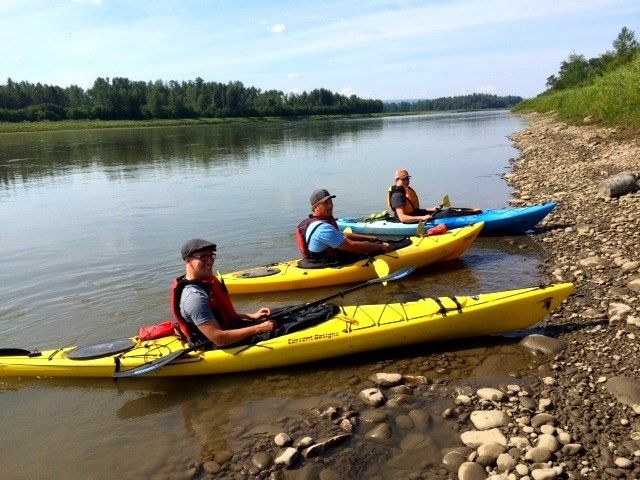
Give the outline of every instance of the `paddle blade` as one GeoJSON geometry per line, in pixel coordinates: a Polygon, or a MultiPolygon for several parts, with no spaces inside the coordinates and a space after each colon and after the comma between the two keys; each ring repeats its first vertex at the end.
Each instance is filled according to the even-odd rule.
{"type": "MultiPolygon", "coordinates": [[[[386,277],[389,275],[390,269],[389,265],[384,259],[380,258],[376,258],[373,262],[374,269],[379,278],[386,277]]],[[[386,286],[387,282],[385,280],[382,285],[386,286]]]]}
{"type": "Polygon", "coordinates": [[[407,276],[413,272],[417,268],[414,266],[408,266],[401,269],[395,271],[386,276],[378,278],[373,279],[368,281],[367,284],[381,283],[385,283],[389,281],[393,281],[398,280],[407,276]]]}
{"type": "Polygon", "coordinates": [[[353,232],[353,231],[351,227],[347,227],[341,232],[345,235],[354,233],[353,232]]]}
{"type": "Polygon", "coordinates": [[[193,348],[189,348],[175,351],[167,355],[160,357],[149,363],[127,370],[115,372],[113,376],[114,379],[122,378],[135,377],[147,374],[157,370],[193,350],[193,348]]]}
{"type": "Polygon", "coordinates": [[[443,196],[442,201],[442,206],[443,208],[447,208],[451,207],[451,203],[448,194],[447,194],[443,196]]]}
{"type": "Polygon", "coordinates": [[[416,236],[419,237],[423,237],[425,236],[425,232],[424,221],[420,221],[417,225],[416,232],[416,236]]]}

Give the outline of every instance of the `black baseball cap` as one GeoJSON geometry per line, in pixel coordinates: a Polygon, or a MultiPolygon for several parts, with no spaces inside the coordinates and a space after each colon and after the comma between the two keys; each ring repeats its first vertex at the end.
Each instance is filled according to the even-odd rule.
{"type": "Polygon", "coordinates": [[[203,239],[191,239],[184,244],[181,249],[181,253],[183,260],[195,253],[201,251],[216,251],[217,247],[215,244],[203,239]]]}

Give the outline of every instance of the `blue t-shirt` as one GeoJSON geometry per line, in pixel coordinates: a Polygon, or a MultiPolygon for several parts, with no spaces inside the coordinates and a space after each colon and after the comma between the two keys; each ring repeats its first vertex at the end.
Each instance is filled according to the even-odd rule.
{"type": "Polygon", "coordinates": [[[326,222],[320,222],[320,226],[317,221],[309,224],[305,235],[309,251],[315,253],[319,253],[327,249],[328,247],[335,248],[339,247],[346,239],[346,237],[334,227],[326,222]]]}
{"type": "Polygon", "coordinates": [[[199,286],[191,284],[185,286],[182,292],[180,300],[180,312],[185,321],[190,322],[196,325],[200,325],[211,320],[216,320],[209,304],[209,298],[205,291],[199,286]]]}

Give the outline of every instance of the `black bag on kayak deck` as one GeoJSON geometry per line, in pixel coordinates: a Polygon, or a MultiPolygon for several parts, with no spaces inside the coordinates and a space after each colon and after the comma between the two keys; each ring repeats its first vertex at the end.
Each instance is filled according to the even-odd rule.
{"type": "Polygon", "coordinates": [[[325,303],[319,305],[311,306],[305,309],[287,314],[286,311],[296,309],[301,306],[297,305],[272,310],[272,315],[277,314],[276,327],[274,330],[255,335],[249,339],[249,343],[256,343],[297,331],[314,326],[327,320],[338,313],[340,309],[336,304],[330,303],[325,303]]]}
{"type": "Polygon", "coordinates": [[[482,213],[481,209],[470,208],[466,208],[460,207],[461,208],[451,207],[445,207],[434,213],[433,216],[434,219],[449,218],[461,216],[476,215],[482,213]]]}

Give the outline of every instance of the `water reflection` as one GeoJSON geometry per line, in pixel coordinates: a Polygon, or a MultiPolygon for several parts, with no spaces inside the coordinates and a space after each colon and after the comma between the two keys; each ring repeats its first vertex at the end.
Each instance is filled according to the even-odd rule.
{"type": "Polygon", "coordinates": [[[141,179],[145,176],[145,170],[160,170],[166,173],[193,169],[206,171],[214,166],[231,166],[235,169],[244,168],[251,159],[265,156],[280,157],[292,142],[313,146],[313,154],[321,156],[324,151],[338,144],[351,141],[363,132],[375,133],[383,128],[383,121],[358,122],[284,121],[270,123],[228,124],[212,126],[164,127],[144,129],[113,129],[61,132],[44,132],[28,134],[3,134],[0,146],[0,182],[7,187],[28,183],[46,177],[63,177],[73,172],[98,168],[112,181],[141,179]]]}

